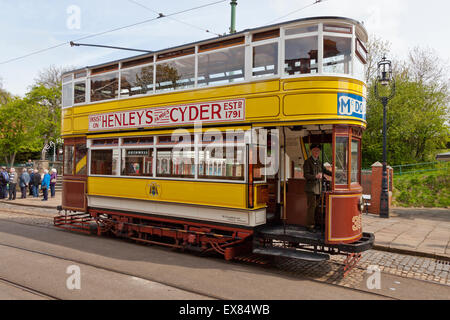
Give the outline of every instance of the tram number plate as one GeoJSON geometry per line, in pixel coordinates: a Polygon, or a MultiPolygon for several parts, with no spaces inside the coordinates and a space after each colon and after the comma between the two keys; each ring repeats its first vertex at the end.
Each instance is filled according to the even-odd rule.
{"type": "Polygon", "coordinates": [[[361,230],[362,224],[362,220],[361,215],[357,215],[352,218],[352,230],[355,231],[361,230]]]}

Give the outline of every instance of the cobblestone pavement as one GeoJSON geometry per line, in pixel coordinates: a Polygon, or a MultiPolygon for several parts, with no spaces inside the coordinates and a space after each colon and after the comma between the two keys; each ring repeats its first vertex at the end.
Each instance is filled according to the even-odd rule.
{"type": "Polygon", "coordinates": [[[433,259],[374,250],[370,250],[363,253],[361,258],[356,267],[349,272],[344,278],[344,256],[332,256],[330,260],[318,263],[302,261],[291,259],[274,259],[272,266],[277,273],[286,273],[290,275],[307,276],[316,280],[352,288],[363,282],[365,278],[369,275],[367,271],[369,266],[373,265],[378,266],[382,274],[385,273],[407,278],[417,279],[450,286],[450,263],[433,259]]]}

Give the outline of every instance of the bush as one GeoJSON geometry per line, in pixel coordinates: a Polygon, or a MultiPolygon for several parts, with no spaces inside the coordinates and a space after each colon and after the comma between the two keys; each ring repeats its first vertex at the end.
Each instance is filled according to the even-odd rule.
{"type": "Polygon", "coordinates": [[[394,176],[394,181],[393,204],[398,206],[409,207],[450,207],[450,171],[447,169],[429,173],[429,172],[418,174],[407,174],[394,176]]]}

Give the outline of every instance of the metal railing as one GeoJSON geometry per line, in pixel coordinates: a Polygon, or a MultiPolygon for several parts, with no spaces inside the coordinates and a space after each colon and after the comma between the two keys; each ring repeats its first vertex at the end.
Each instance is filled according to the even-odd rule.
{"type": "Polygon", "coordinates": [[[439,171],[444,170],[442,171],[450,170],[450,162],[446,161],[437,161],[433,162],[426,162],[413,164],[409,164],[392,166],[395,175],[411,174],[425,172],[439,171]]]}

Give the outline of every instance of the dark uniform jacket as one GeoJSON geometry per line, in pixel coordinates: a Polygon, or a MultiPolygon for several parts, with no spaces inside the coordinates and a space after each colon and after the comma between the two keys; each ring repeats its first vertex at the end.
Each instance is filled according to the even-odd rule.
{"type": "Polygon", "coordinates": [[[35,186],[39,186],[41,183],[41,177],[39,173],[35,173],[33,177],[33,185],[35,186]]]}
{"type": "Polygon", "coordinates": [[[331,176],[333,174],[322,166],[321,170],[321,163],[320,159],[315,160],[312,156],[305,161],[303,166],[304,176],[306,180],[305,191],[306,192],[317,194],[320,194],[320,187],[321,179],[316,179],[316,175],[321,172],[327,175],[331,176]]]}

